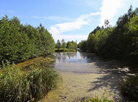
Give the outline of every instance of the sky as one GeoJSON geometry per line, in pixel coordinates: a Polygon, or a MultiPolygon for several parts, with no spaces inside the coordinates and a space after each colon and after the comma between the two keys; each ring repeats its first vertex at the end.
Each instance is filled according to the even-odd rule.
{"type": "Polygon", "coordinates": [[[82,40],[87,40],[87,38],[90,32],[98,26],[100,26],[104,25],[104,20],[108,19],[110,23],[110,25],[115,26],[116,24],[117,19],[125,13],[127,13],[128,9],[129,9],[130,5],[132,5],[134,10],[138,5],[138,0],[0,0],[0,20],[3,16],[7,15],[10,19],[15,16],[16,17],[18,17],[22,25],[23,24],[29,24],[35,27],[39,26],[40,23],[51,33],[56,43],[57,40],[65,39],[66,42],[69,41],[73,40],[79,42],[82,40]]]}

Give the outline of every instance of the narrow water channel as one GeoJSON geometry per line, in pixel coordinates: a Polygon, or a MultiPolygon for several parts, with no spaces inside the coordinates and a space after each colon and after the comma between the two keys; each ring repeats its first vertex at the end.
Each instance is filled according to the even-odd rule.
{"type": "Polygon", "coordinates": [[[124,73],[119,71],[118,68],[118,66],[112,61],[103,61],[99,59],[96,55],[91,53],[73,52],[64,52],[62,53],[54,53],[54,55],[56,58],[55,64],[54,68],[58,71],[62,78],[62,82],[59,84],[58,88],[49,92],[47,96],[43,99],[42,98],[41,102],[77,102],[83,98],[86,97],[103,97],[103,93],[105,95],[104,97],[114,98],[118,99],[118,94],[120,97],[119,88],[119,83],[122,76],[124,76],[124,73]]]}

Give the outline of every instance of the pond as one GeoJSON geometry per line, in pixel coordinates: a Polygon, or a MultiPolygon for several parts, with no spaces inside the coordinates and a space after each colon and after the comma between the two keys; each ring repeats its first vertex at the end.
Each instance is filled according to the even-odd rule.
{"type": "Polygon", "coordinates": [[[58,71],[60,76],[61,76],[62,80],[57,89],[50,91],[45,98],[40,101],[43,102],[79,102],[82,98],[87,97],[103,97],[103,94],[105,95],[104,97],[107,97],[117,99],[117,101],[121,100],[122,101],[120,97],[121,97],[119,89],[119,83],[121,78],[124,74],[118,70],[118,65],[113,61],[104,61],[99,58],[93,53],[73,52],[62,52],[60,53],[54,53],[55,59],[55,63],[54,68],[58,71]]]}

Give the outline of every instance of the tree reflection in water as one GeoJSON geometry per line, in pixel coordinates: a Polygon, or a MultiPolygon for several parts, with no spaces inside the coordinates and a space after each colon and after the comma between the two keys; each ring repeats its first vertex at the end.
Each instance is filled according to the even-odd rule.
{"type": "Polygon", "coordinates": [[[56,62],[59,63],[88,63],[93,62],[98,59],[97,58],[96,56],[95,58],[95,54],[91,53],[77,52],[57,52],[59,53],[54,53],[54,54],[56,57],[56,62]]]}

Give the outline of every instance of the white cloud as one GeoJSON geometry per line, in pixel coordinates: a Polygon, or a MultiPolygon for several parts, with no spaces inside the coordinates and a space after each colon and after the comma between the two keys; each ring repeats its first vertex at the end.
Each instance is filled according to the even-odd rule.
{"type": "MultiPolygon", "coordinates": [[[[89,25],[89,24],[91,20],[91,16],[95,16],[101,14],[98,12],[96,13],[92,13],[84,15],[82,15],[75,20],[76,21],[71,22],[67,22],[54,25],[51,26],[49,31],[53,36],[55,40],[64,38],[65,39],[75,38],[78,39],[84,37],[84,35],[65,35],[62,33],[67,32],[77,30],[81,28],[81,27],[85,25],[89,25]]],[[[86,39],[86,36],[85,37],[86,39]]]]}
{"type": "Polygon", "coordinates": [[[123,7],[126,2],[127,1],[129,0],[103,0],[102,5],[101,9],[100,7],[101,12],[101,16],[100,25],[101,26],[104,24],[104,20],[107,19],[110,21],[119,11],[119,9],[123,7]]]}

